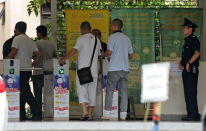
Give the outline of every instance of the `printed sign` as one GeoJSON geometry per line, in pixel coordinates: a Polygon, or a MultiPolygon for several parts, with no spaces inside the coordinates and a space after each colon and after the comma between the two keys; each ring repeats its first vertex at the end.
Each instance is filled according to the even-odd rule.
{"type": "Polygon", "coordinates": [[[136,104],[141,104],[140,102],[141,86],[141,68],[142,64],[153,63],[155,62],[155,33],[154,28],[155,30],[154,18],[155,10],[153,9],[139,9],[132,8],[134,9],[112,9],[111,12],[111,20],[118,18],[122,20],[123,22],[123,27],[122,29],[123,33],[129,37],[132,43],[133,51],[133,58],[129,60],[130,69],[137,69],[135,70],[130,70],[129,72],[128,85],[128,96],[133,96],[134,102],[136,104]]]}
{"type": "MultiPolygon", "coordinates": [[[[82,22],[87,21],[90,23],[92,30],[94,29],[98,29],[101,31],[102,35],[101,40],[106,43],[108,42],[109,30],[109,10],[93,10],[67,9],[66,11],[65,9],[66,19],[66,26],[67,34],[66,32],[67,38],[67,53],[74,47],[78,38],[78,37],[82,36],[81,29],[80,31],[80,26],[82,22]]],[[[70,105],[75,107],[76,108],[80,107],[79,106],[79,103],[77,94],[76,79],[76,70],[70,70],[69,73],[70,77],[69,82],[70,87],[71,85],[70,96],[70,105]]],[[[77,52],[74,56],[70,57],[69,63],[69,67],[70,67],[75,69],[77,65],[78,56],[77,52]]],[[[79,112],[78,110],[71,110],[72,114],[75,114],[79,112]]],[[[78,114],[81,115],[81,113],[78,114]]]]}
{"type": "Polygon", "coordinates": [[[8,103],[8,118],[19,118],[20,104],[20,79],[19,75],[13,75],[15,74],[9,75],[5,74],[4,77],[5,84],[6,88],[6,91],[8,103]]]}
{"type": "Polygon", "coordinates": [[[170,63],[168,62],[163,62],[165,63],[150,64],[146,64],[142,65],[142,84],[141,101],[142,103],[153,102],[162,102],[167,100],[168,98],[169,81],[170,63]]]}
{"type": "Polygon", "coordinates": [[[69,117],[69,75],[63,74],[65,75],[54,75],[54,116],[55,118],[64,117],[69,117]]]}
{"type": "Polygon", "coordinates": [[[186,18],[195,23],[195,24],[199,27],[195,29],[194,35],[197,36],[198,39],[201,40],[202,18],[202,9],[176,8],[172,8],[168,9],[160,9],[159,11],[161,35],[161,39],[162,55],[162,60],[165,61],[180,61],[181,59],[182,51],[184,43],[184,39],[185,37],[182,33],[182,26],[184,22],[184,18],[186,18]]]}

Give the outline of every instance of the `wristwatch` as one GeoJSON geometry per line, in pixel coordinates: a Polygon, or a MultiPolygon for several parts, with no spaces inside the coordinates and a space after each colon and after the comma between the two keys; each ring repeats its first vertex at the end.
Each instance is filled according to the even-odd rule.
{"type": "Polygon", "coordinates": [[[190,65],[191,64],[189,61],[186,63],[190,65]]]}

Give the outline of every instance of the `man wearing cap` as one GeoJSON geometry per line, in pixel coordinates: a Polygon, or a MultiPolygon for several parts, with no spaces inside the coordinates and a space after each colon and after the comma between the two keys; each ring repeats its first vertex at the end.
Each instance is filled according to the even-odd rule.
{"type": "Polygon", "coordinates": [[[180,120],[187,121],[199,121],[200,119],[200,115],[198,111],[197,98],[197,86],[199,70],[198,70],[200,55],[200,43],[197,37],[193,35],[193,34],[195,30],[198,26],[189,20],[185,18],[182,30],[183,35],[185,35],[186,36],[184,40],[185,40],[185,45],[184,43],[182,54],[182,58],[180,62],[179,63],[179,69],[182,70],[182,76],[184,88],[184,92],[186,104],[187,113],[187,117],[184,117],[180,120]]]}

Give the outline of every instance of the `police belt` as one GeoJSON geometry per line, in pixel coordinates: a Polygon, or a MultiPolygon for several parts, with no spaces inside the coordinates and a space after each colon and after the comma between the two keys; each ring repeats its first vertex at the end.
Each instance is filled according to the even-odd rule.
{"type": "MultiPolygon", "coordinates": [[[[195,61],[189,65],[190,68],[194,66],[197,67],[199,67],[199,62],[197,61],[195,61]]],[[[186,65],[182,66],[185,68],[183,69],[186,69],[186,65]]]]}

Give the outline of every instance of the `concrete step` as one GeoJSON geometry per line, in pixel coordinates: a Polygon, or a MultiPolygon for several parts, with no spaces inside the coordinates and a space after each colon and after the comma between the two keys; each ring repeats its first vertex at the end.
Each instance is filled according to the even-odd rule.
{"type": "MultiPolygon", "coordinates": [[[[147,131],[151,131],[152,129],[152,122],[146,122],[146,123],[138,121],[121,121],[117,122],[111,121],[94,121],[90,122],[84,121],[86,122],[72,121],[66,122],[60,121],[44,122],[46,121],[40,122],[34,122],[30,121],[32,122],[9,122],[7,126],[7,130],[10,131],[35,131],[33,130],[43,131],[47,130],[54,131],[58,130],[71,131],[75,131],[73,130],[80,131],[85,131],[90,130],[97,131],[95,130],[104,131],[108,130],[117,131],[115,130],[122,131],[141,131],[145,129],[147,131]]],[[[200,122],[183,122],[179,121],[175,122],[170,122],[162,121],[164,122],[160,122],[159,129],[159,130],[164,131],[202,131],[202,123],[200,122]]]]}

